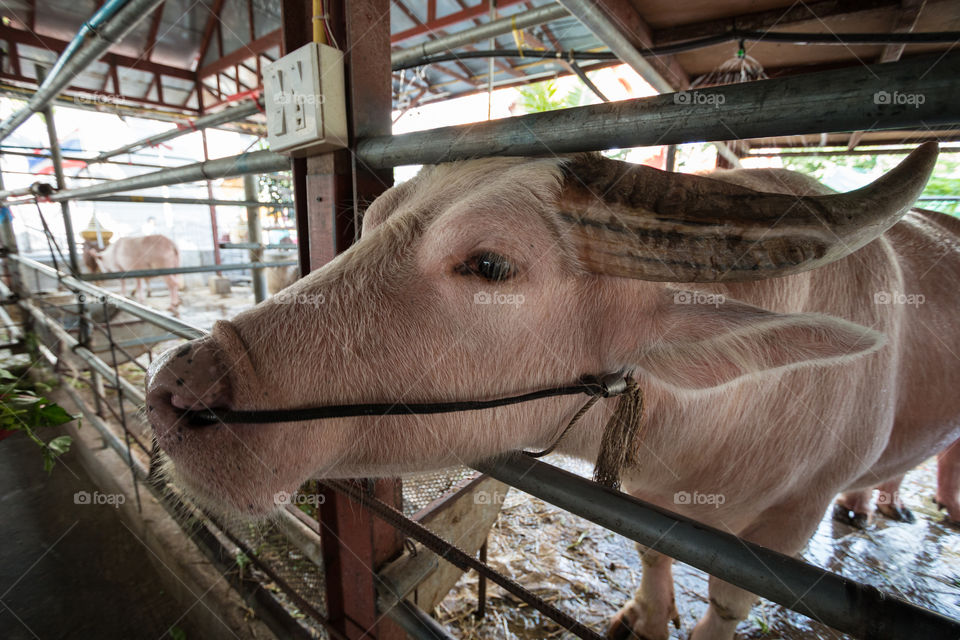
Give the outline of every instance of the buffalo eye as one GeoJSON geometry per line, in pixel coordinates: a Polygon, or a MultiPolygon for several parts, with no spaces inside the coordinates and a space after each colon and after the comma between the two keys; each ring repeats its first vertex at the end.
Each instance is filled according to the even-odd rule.
{"type": "Polygon", "coordinates": [[[515,268],[504,256],[491,252],[482,252],[462,263],[456,268],[456,272],[462,275],[475,275],[492,282],[505,281],[515,275],[515,268]]]}

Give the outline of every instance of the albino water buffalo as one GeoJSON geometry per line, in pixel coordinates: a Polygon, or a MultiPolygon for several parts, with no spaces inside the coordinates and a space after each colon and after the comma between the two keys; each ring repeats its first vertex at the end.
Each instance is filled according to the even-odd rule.
{"type": "MultiPolygon", "coordinates": [[[[120,272],[147,269],[175,268],[180,266],[180,256],[176,244],[166,236],[155,234],[154,235],[123,237],[116,240],[100,251],[91,243],[86,243],[84,249],[84,260],[87,267],[94,273],[120,272]]],[[[179,281],[176,275],[164,275],[170,294],[170,310],[175,313],[180,303],[179,296],[179,281]]],[[[149,278],[136,278],[136,294],[139,301],[144,302],[143,285],[149,278]]],[[[121,278],[121,293],[126,296],[126,280],[121,278]]]]}
{"type": "MultiPolygon", "coordinates": [[[[956,346],[959,342],[960,220],[909,210],[934,167],[937,145],[927,143],[889,174],[862,190],[837,195],[805,176],[781,170],[732,171],[708,177],[669,173],[586,154],[563,159],[490,158],[434,166],[380,196],[365,213],[361,240],[323,268],[295,283],[284,295],[215,325],[210,336],[170,351],[154,362],[147,379],[147,414],[180,483],[207,503],[250,515],[269,514],[279,491],[293,492],[309,477],[375,477],[474,462],[509,450],[547,448],[584,400],[568,396],[485,410],[438,415],[345,418],[296,423],[199,425],[184,418],[185,411],[207,408],[261,410],[363,402],[422,402],[493,398],[572,383],[585,374],[630,371],[646,395],[642,439],[623,478],[623,489],[645,500],[788,554],[799,552],[838,492],[869,487],[899,475],[959,437],[956,346]],[[902,303],[921,294],[925,304],[902,303]]],[[[611,633],[665,639],[675,614],[670,558],[646,551],[640,590],[615,618],[611,633]]],[[[711,578],[709,609],[693,631],[693,638],[731,638],[756,596],[711,578]]],[[[603,429],[618,400],[602,400],[563,441],[560,450],[595,461],[603,429]]]]}
{"type": "MultiPolygon", "coordinates": [[[[266,276],[267,289],[269,294],[273,295],[284,289],[294,283],[300,277],[299,267],[295,265],[283,267],[273,267],[265,270],[266,276]]],[[[291,253],[283,251],[276,251],[274,252],[267,252],[264,256],[265,262],[273,262],[286,260],[290,260],[291,253]]]]}

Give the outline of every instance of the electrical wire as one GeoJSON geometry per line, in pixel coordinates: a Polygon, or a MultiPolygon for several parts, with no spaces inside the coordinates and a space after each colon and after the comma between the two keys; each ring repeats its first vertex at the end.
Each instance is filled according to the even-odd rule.
{"type": "MultiPolygon", "coordinates": [[[[800,45],[887,45],[952,44],[960,40],[960,32],[881,33],[784,33],[757,31],[732,30],[719,34],[672,44],[645,49],[639,52],[646,58],[680,53],[734,41],[745,41],[800,45]]],[[[456,52],[423,57],[392,66],[394,71],[435,63],[475,58],[508,57],[549,60],[553,59],[572,60],[617,60],[617,56],[610,52],[597,52],[568,50],[494,49],[456,52]]]]}

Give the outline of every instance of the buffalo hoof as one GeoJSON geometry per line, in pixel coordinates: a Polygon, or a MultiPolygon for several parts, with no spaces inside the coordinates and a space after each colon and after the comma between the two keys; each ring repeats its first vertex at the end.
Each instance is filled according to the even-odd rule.
{"type": "Polygon", "coordinates": [[[865,513],[858,513],[840,504],[835,504],[833,514],[833,519],[838,522],[862,530],[866,529],[869,522],[869,515],[865,513]]]}
{"type": "Polygon", "coordinates": [[[911,524],[916,522],[916,518],[911,510],[903,506],[891,505],[884,504],[878,506],[878,511],[886,517],[892,520],[911,524]]]}
{"type": "Polygon", "coordinates": [[[946,511],[948,512],[940,523],[941,524],[956,530],[960,530],[960,521],[950,518],[948,506],[938,500],[934,499],[935,505],[939,511],[946,511]]]}

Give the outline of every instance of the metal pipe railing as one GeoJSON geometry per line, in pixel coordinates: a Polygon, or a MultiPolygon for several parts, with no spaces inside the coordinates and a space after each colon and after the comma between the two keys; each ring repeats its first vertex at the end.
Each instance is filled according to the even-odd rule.
{"type": "Polygon", "coordinates": [[[395,68],[400,68],[405,64],[420,58],[509,33],[514,30],[547,23],[570,15],[566,8],[558,4],[550,4],[489,22],[442,37],[437,38],[391,54],[391,65],[395,68]]]}
{"type": "Polygon", "coordinates": [[[109,291],[68,275],[63,274],[48,266],[17,254],[9,254],[6,259],[58,281],[66,288],[78,293],[83,293],[98,301],[106,300],[112,305],[130,314],[145,320],[177,336],[189,339],[201,338],[206,336],[207,332],[183,321],[169,316],[161,312],[109,291]]]}
{"type": "Polygon", "coordinates": [[[91,33],[84,44],[67,59],[57,62],[57,71],[43,82],[24,108],[7,118],[0,126],[0,140],[5,139],[31,116],[45,107],[84,70],[103,55],[113,45],[118,42],[125,36],[141,21],[151,14],[164,0],[129,0],[115,15],[91,33]]]}
{"type": "Polygon", "coordinates": [[[146,278],[159,276],[234,270],[252,270],[276,267],[294,266],[299,262],[292,261],[261,262],[252,262],[232,264],[205,265],[169,268],[146,269],[104,273],[85,273],[80,275],[80,279],[86,281],[94,281],[130,278],[146,278]]]}
{"type": "MultiPolygon", "coordinates": [[[[294,208],[294,202],[283,202],[277,203],[240,200],[231,200],[196,198],[127,195],[108,195],[74,198],[81,201],[139,203],[160,204],[192,205],[233,206],[242,207],[257,206],[271,209],[294,208]]],[[[11,205],[20,203],[10,202],[11,205]]]]}
{"type": "Polygon", "coordinates": [[[359,140],[356,153],[365,164],[377,169],[410,164],[426,164],[493,155],[513,156],[548,155],[619,148],[861,130],[912,128],[928,129],[960,122],[956,78],[960,76],[960,51],[941,56],[924,56],[893,63],[854,67],[774,79],[526,115],[498,120],[359,140]]]}
{"type": "Polygon", "coordinates": [[[476,465],[477,469],[499,480],[666,555],[707,572],[725,581],[856,637],[878,639],[923,638],[931,640],[960,637],[960,622],[865,585],[679,515],[664,510],[522,454],[516,453],[476,465]]]}
{"type": "MultiPolygon", "coordinates": [[[[48,199],[54,202],[113,194],[120,192],[206,180],[234,177],[253,173],[258,174],[290,170],[290,157],[268,151],[256,151],[152,172],[132,177],[84,187],[55,192],[48,199]]],[[[0,200],[11,197],[11,192],[3,191],[0,195],[0,200]]],[[[34,201],[33,197],[26,201],[34,201]]]]}
{"type": "Polygon", "coordinates": [[[113,368],[91,351],[85,347],[61,325],[28,300],[24,300],[19,303],[22,309],[31,315],[34,321],[44,326],[56,337],[59,342],[87,364],[92,370],[104,378],[108,384],[121,388],[128,399],[138,406],[145,404],[145,393],[143,389],[131,383],[121,376],[116,375],[113,368]]]}
{"type": "Polygon", "coordinates": [[[196,131],[243,119],[260,111],[260,107],[256,100],[249,102],[225,109],[219,112],[200,117],[185,125],[178,124],[176,128],[162,133],[147,137],[111,150],[100,153],[95,157],[87,161],[88,165],[103,162],[115,156],[131,152],[144,147],[156,145],[196,131]]]}

